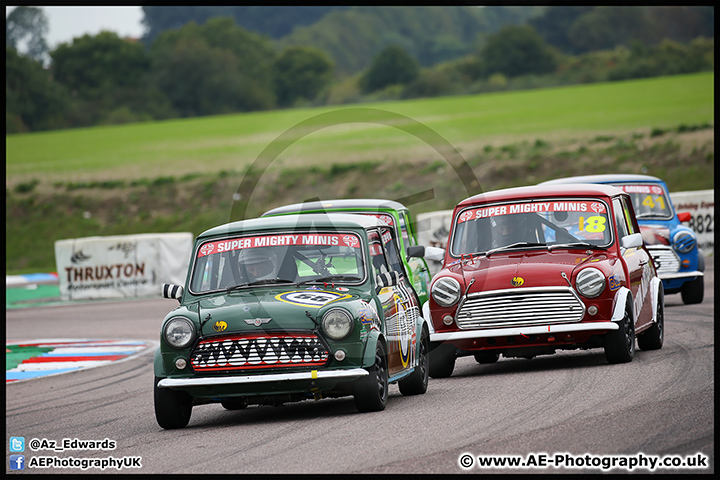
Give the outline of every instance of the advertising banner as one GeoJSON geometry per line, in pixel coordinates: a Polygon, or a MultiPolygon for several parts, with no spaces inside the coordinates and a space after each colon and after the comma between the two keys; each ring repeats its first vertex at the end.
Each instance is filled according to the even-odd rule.
{"type": "Polygon", "coordinates": [[[697,235],[699,248],[704,255],[712,255],[714,252],[714,232],[715,228],[714,219],[714,190],[704,190],[700,191],[694,191],[670,193],[670,197],[673,203],[676,213],[689,212],[692,216],[691,221],[683,223],[694,231],[697,235]]]}
{"type": "Polygon", "coordinates": [[[94,237],[60,240],[55,242],[55,254],[60,294],[62,300],[117,298],[152,296],[159,295],[162,283],[184,284],[194,239],[193,234],[188,232],[181,233],[145,234],[118,236],[94,237]]]}

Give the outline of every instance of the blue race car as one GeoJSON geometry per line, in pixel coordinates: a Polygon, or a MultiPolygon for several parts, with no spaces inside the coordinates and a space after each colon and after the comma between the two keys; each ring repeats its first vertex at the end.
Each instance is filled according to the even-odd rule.
{"type": "Polygon", "coordinates": [[[703,272],[705,268],[704,257],[698,248],[696,235],[691,229],[681,224],[690,220],[691,216],[689,212],[676,213],[668,193],[668,189],[663,180],[653,176],[632,174],[607,174],[601,175],[575,176],[547,181],[541,184],[591,183],[616,185],[630,195],[644,241],[653,259],[659,277],[662,281],[665,294],[680,293],[684,304],[695,304],[703,302],[704,286],[703,272]]]}

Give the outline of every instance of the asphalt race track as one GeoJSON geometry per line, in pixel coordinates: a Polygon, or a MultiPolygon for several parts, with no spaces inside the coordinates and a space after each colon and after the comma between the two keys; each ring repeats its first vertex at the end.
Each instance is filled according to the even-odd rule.
{"type": "MultiPolygon", "coordinates": [[[[351,397],[227,411],[217,404],[195,407],[188,428],[174,431],[161,430],[154,419],[152,351],[124,362],[6,385],[6,446],[12,437],[25,437],[25,462],[30,473],[148,473],[163,474],[260,473],[304,474],[321,473],[602,473],[602,457],[631,459],[705,456],[706,468],[656,468],[655,473],[714,473],[714,259],[710,257],[705,274],[705,299],[701,305],[683,305],[679,295],[666,296],[666,331],[663,349],[655,351],[638,350],[631,364],[608,365],[601,349],[561,353],[529,360],[501,358],[495,365],[477,365],[472,357],[459,358],[454,374],[448,379],[431,379],[427,394],[404,398],[395,385],[385,412],[358,414],[351,397]],[[28,468],[34,457],[117,459],[139,457],[140,468],[117,469],[28,468]],[[31,439],[61,441],[65,439],[115,441],[113,450],[31,451],[31,439]],[[478,457],[512,455],[526,462],[523,468],[478,468],[478,457]],[[576,465],[542,466],[543,460],[564,458],[565,453],[576,465]],[[459,458],[468,453],[473,466],[461,468],[459,458]]],[[[163,316],[177,305],[173,300],[159,299],[26,308],[6,311],[6,340],[40,338],[93,338],[158,341],[163,316]]],[[[616,468],[605,473],[650,473],[646,468],[616,468]]]]}

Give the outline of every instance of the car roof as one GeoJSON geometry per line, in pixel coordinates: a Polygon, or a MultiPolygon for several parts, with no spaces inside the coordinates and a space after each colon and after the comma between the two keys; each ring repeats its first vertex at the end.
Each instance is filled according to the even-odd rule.
{"type": "Polygon", "coordinates": [[[653,176],[636,174],[599,174],[595,175],[575,176],[555,179],[540,183],[539,185],[561,184],[572,183],[615,183],[638,182],[662,182],[661,179],[653,176]]]}
{"type": "Polygon", "coordinates": [[[396,201],[384,199],[335,199],[333,200],[324,200],[300,203],[282,206],[265,212],[262,217],[274,215],[298,212],[311,210],[342,209],[351,209],[377,211],[384,210],[407,210],[407,207],[396,201]]]}
{"type": "Polygon", "coordinates": [[[456,208],[479,203],[486,203],[509,200],[523,200],[546,197],[569,196],[607,196],[609,197],[625,193],[615,186],[607,185],[580,183],[576,184],[548,185],[541,185],[517,187],[491,191],[475,195],[460,202],[456,208]]]}
{"type": "Polygon", "coordinates": [[[304,214],[248,219],[225,224],[211,228],[200,234],[197,238],[221,235],[246,233],[250,231],[275,231],[279,229],[338,228],[369,228],[377,226],[383,226],[388,227],[386,223],[374,217],[363,215],[332,213],[325,214],[320,213],[316,214],[304,214]]]}

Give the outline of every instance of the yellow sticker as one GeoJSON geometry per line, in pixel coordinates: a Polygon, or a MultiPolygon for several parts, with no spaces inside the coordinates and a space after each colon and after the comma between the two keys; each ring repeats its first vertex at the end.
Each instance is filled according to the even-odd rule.
{"type": "Polygon", "coordinates": [[[522,286],[524,283],[524,279],[521,277],[513,277],[510,282],[512,286],[517,287],[522,286]]]}
{"type": "Polygon", "coordinates": [[[222,321],[218,321],[213,325],[213,329],[217,332],[222,332],[226,330],[227,326],[228,326],[226,322],[222,321]]]}
{"type": "Polygon", "coordinates": [[[606,228],[605,224],[606,222],[606,218],[602,216],[591,216],[586,219],[583,217],[579,217],[579,231],[596,232],[604,232],[606,228]]]}

